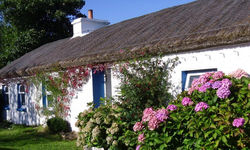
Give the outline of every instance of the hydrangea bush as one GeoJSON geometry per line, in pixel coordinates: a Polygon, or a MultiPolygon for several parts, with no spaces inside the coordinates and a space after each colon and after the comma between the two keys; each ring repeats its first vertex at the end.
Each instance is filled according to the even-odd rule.
{"type": "Polygon", "coordinates": [[[76,126],[80,129],[77,141],[77,146],[83,147],[84,148],[88,148],[95,147],[107,149],[118,149],[118,146],[123,147],[118,138],[121,134],[122,129],[123,125],[121,121],[121,112],[120,108],[116,105],[106,104],[108,105],[101,105],[101,106],[97,108],[91,107],[87,110],[84,111],[80,113],[78,117],[78,121],[76,122],[76,126]]]}
{"type": "Polygon", "coordinates": [[[226,76],[222,71],[202,74],[198,79],[194,80],[190,89],[181,93],[176,100],[172,101],[168,106],[156,109],[150,108],[146,108],[143,112],[141,120],[134,124],[133,130],[138,135],[136,150],[143,149],[157,149],[161,150],[168,149],[250,149],[250,123],[249,119],[250,109],[250,79],[248,74],[242,70],[238,70],[226,76]]]}
{"type": "MultiPolygon", "coordinates": [[[[142,116],[141,112],[147,107],[152,105],[156,108],[166,105],[172,97],[168,91],[172,84],[169,81],[170,73],[178,63],[177,58],[170,60],[164,61],[160,58],[145,57],[134,61],[127,61],[117,65],[117,75],[121,79],[120,92],[115,109],[108,103],[96,109],[91,109],[80,114],[78,117],[77,127],[79,127],[80,131],[77,144],[82,147],[102,147],[106,149],[129,150],[135,148],[137,138],[136,133],[132,131],[134,123],[138,121],[142,116]]],[[[165,121],[165,110],[160,111],[159,109],[158,117],[165,121]]],[[[141,130],[141,126],[139,122],[133,130],[141,130]]],[[[156,128],[153,121],[150,121],[151,127],[152,130],[156,128]]],[[[140,142],[144,140],[144,135],[142,133],[139,137],[140,142]]]]}

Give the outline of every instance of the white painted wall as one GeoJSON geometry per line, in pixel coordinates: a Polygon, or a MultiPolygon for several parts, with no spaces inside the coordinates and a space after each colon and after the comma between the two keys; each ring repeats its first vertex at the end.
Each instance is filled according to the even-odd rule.
{"type": "Polygon", "coordinates": [[[177,56],[181,62],[174,70],[172,74],[172,81],[175,86],[173,89],[177,89],[177,92],[180,93],[181,89],[182,71],[199,70],[206,69],[217,68],[218,71],[222,71],[226,74],[228,74],[240,68],[241,69],[245,70],[246,72],[250,73],[250,46],[243,46],[245,47],[228,48],[218,49],[220,50],[210,49],[192,52],[181,53],[176,55],[172,55],[166,56],[162,59],[166,60],[169,58],[173,58],[177,56]]]}
{"type": "Polygon", "coordinates": [[[79,93],[72,99],[71,108],[70,116],[68,120],[70,122],[72,130],[77,131],[78,129],[79,128],[75,127],[75,123],[77,120],[78,114],[88,108],[87,105],[87,103],[93,102],[93,90],[92,79],[92,75],[91,75],[87,83],[88,84],[84,84],[80,91],[76,92],[79,93]]]}
{"type": "Polygon", "coordinates": [[[77,18],[79,19],[75,19],[71,24],[73,25],[73,39],[74,37],[83,36],[93,31],[108,25],[111,24],[108,21],[104,20],[93,19],[85,18],[77,18]]]}
{"type": "Polygon", "coordinates": [[[16,124],[23,124],[32,126],[41,124],[39,115],[38,114],[35,108],[35,100],[37,91],[33,84],[29,88],[29,92],[25,94],[25,104],[26,112],[21,111],[17,111],[17,89],[17,83],[12,83],[8,85],[9,89],[9,110],[6,110],[7,116],[7,120],[12,122],[16,124]]]}
{"type": "MultiPolygon", "coordinates": [[[[199,51],[187,52],[175,54],[167,55],[163,57],[163,60],[168,60],[166,59],[178,57],[181,63],[174,70],[171,74],[172,78],[171,80],[174,86],[171,91],[175,95],[181,92],[182,71],[200,70],[205,69],[217,68],[218,71],[222,71],[227,74],[240,68],[241,69],[245,70],[246,72],[250,73],[250,46],[241,46],[234,48],[209,49],[201,50],[199,51]]],[[[113,79],[112,84],[112,90],[113,96],[118,95],[118,92],[117,87],[119,87],[119,83],[120,83],[119,79],[115,78],[111,78],[113,79]]]]}
{"type": "MultiPolygon", "coordinates": [[[[209,49],[198,51],[181,53],[177,54],[168,55],[163,58],[165,60],[172,58],[179,57],[181,63],[174,70],[172,74],[172,81],[175,86],[172,90],[177,89],[177,92],[181,92],[181,75],[182,71],[197,70],[215,68],[226,73],[227,74],[239,68],[244,70],[249,73],[250,71],[250,65],[249,61],[250,57],[250,46],[241,46],[243,47],[231,48],[213,49],[209,49]]],[[[17,90],[16,83],[12,83],[10,86],[10,110],[7,111],[7,119],[17,124],[37,125],[45,122],[44,118],[41,118],[37,115],[34,104],[36,98],[38,97],[42,90],[36,90],[36,88],[32,86],[30,87],[29,92],[26,97],[27,108],[27,112],[20,112],[16,111],[17,105],[17,90]]],[[[87,103],[93,102],[93,92],[92,77],[90,77],[88,82],[87,82],[73,99],[71,105],[71,109],[70,116],[68,120],[71,124],[72,129],[76,131],[75,123],[77,119],[78,114],[87,108],[87,103]]],[[[111,80],[112,89],[111,89],[113,98],[117,96],[119,92],[118,88],[121,81],[114,75],[114,71],[112,70],[111,76],[112,82],[111,80]]]]}

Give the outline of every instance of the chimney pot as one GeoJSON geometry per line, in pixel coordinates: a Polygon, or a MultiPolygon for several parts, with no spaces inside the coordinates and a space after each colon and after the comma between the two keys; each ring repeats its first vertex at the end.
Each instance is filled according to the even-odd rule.
{"type": "Polygon", "coordinates": [[[88,11],[88,17],[89,19],[93,19],[93,10],[91,9],[89,10],[88,11]]]}

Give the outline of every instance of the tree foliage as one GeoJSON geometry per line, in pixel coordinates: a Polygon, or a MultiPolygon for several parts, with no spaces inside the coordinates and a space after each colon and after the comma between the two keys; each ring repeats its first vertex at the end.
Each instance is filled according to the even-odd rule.
{"type": "Polygon", "coordinates": [[[7,63],[16,59],[26,53],[46,43],[60,39],[68,37],[72,35],[72,27],[70,21],[72,19],[84,16],[80,13],[80,9],[85,5],[85,1],[81,0],[53,0],[49,1],[45,0],[15,0],[17,1],[9,0],[0,0],[0,38],[1,47],[0,48],[1,55],[0,56],[0,68],[7,64],[7,63]]]}

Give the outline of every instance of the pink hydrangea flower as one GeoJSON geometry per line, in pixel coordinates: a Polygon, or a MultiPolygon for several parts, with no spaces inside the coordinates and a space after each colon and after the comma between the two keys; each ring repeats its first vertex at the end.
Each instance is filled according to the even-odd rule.
{"type": "Polygon", "coordinates": [[[140,150],[141,145],[137,145],[136,150],[140,150]]]}
{"type": "Polygon", "coordinates": [[[206,83],[200,87],[199,87],[198,91],[201,92],[207,92],[205,91],[209,88],[211,88],[212,84],[209,82],[206,83]]]}
{"type": "Polygon", "coordinates": [[[198,80],[200,85],[202,85],[209,81],[209,78],[208,78],[204,75],[205,76],[201,75],[198,80]]]}
{"type": "Polygon", "coordinates": [[[241,79],[243,77],[248,77],[249,76],[248,73],[241,69],[239,69],[229,74],[230,76],[236,78],[237,79],[241,79]]]}
{"type": "Polygon", "coordinates": [[[220,82],[222,82],[222,86],[225,87],[230,88],[232,84],[232,83],[229,79],[225,78],[227,79],[224,79],[220,82]]]}
{"type": "Polygon", "coordinates": [[[210,108],[209,107],[209,105],[204,102],[200,102],[195,106],[195,110],[196,112],[201,111],[204,109],[210,108]]]}
{"type": "Polygon", "coordinates": [[[133,125],[133,129],[136,133],[136,131],[141,131],[144,127],[142,123],[143,122],[136,122],[134,126],[133,125]]]}
{"type": "Polygon", "coordinates": [[[156,117],[159,121],[160,122],[162,122],[168,118],[168,114],[169,114],[167,110],[165,109],[159,109],[156,113],[155,115],[156,117]]]}
{"type": "Polygon", "coordinates": [[[158,121],[157,117],[154,116],[149,120],[148,125],[149,130],[156,130],[154,129],[158,128],[159,123],[159,119],[158,121]]]}
{"type": "Polygon", "coordinates": [[[217,89],[221,87],[222,86],[222,82],[220,81],[215,81],[212,85],[213,90],[214,89],[217,89]]]}
{"type": "Polygon", "coordinates": [[[210,81],[210,77],[211,77],[213,73],[208,72],[210,73],[206,73],[202,75],[197,79],[193,80],[191,87],[188,91],[188,94],[191,95],[194,90],[199,90],[201,92],[205,92],[207,88],[210,88],[212,83],[214,82],[211,79],[210,81]]]}
{"type": "Polygon", "coordinates": [[[143,114],[142,121],[145,122],[149,121],[154,115],[156,112],[151,108],[146,108],[143,112],[143,114]]]}
{"type": "Polygon", "coordinates": [[[236,118],[235,120],[234,118],[233,124],[232,122],[233,126],[234,126],[238,128],[238,127],[243,126],[245,122],[244,118],[236,118]]]}
{"type": "Polygon", "coordinates": [[[178,107],[172,104],[167,106],[167,111],[168,109],[172,111],[173,111],[177,109],[178,107]]]}
{"type": "Polygon", "coordinates": [[[193,105],[193,101],[188,97],[184,97],[182,101],[182,105],[185,106],[189,106],[193,105]]]}
{"type": "Polygon", "coordinates": [[[216,92],[217,96],[222,99],[228,98],[231,93],[229,89],[226,87],[223,87],[219,88],[216,92]]]}
{"type": "Polygon", "coordinates": [[[140,134],[138,137],[138,141],[142,143],[143,143],[143,142],[145,139],[144,133],[140,134]]]}
{"type": "Polygon", "coordinates": [[[215,73],[213,72],[207,72],[203,75],[207,78],[209,78],[215,73]]]}
{"type": "Polygon", "coordinates": [[[232,83],[229,79],[223,79],[221,82],[221,86],[220,87],[216,92],[217,96],[222,99],[228,98],[231,93],[230,89],[229,88],[231,87],[232,83]]]}
{"type": "Polygon", "coordinates": [[[217,71],[219,72],[215,72],[212,76],[213,80],[215,80],[222,79],[224,75],[225,74],[221,71],[217,71]]]}
{"type": "Polygon", "coordinates": [[[192,88],[197,89],[198,89],[198,88],[200,84],[199,79],[194,79],[192,83],[192,88]]]}

